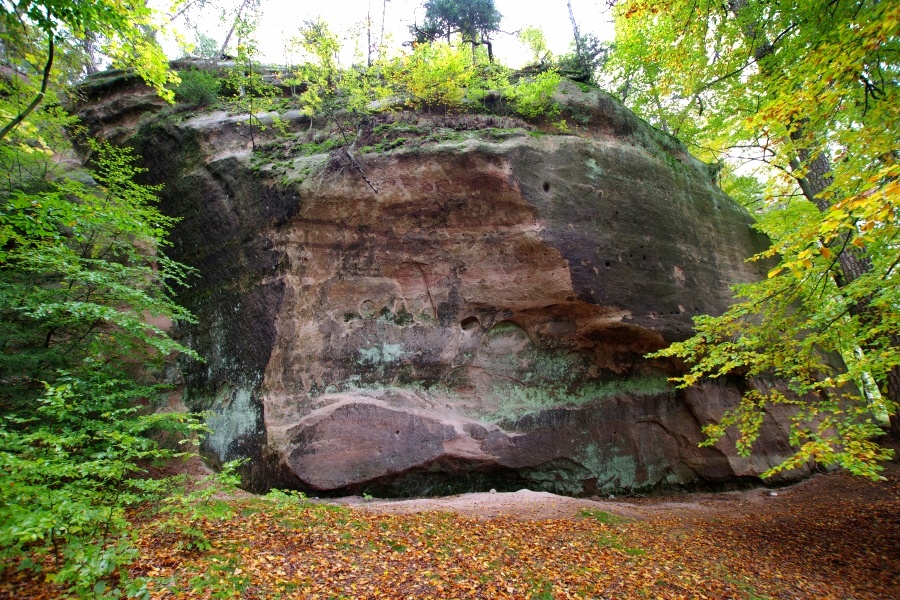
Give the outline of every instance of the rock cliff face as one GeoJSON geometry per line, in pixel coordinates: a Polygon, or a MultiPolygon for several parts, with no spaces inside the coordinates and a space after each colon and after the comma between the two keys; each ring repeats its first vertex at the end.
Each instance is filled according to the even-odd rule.
{"type": "Polygon", "coordinates": [[[134,145],[144,157],[152,181],[163,183],[162,208],[182,219],[173,234],[173,257],[197,269],[197,276],[181,299],[200,319],[181,334],[207,361],[184,365],[186,405],[212,412],[205,451],[214,461],[249,456],[245,481],[252,490],[289,486],[321,493],[434,494],[465,490],[530,488],[577,495],[755,476],[788,454],[785,415],[773,414],[765,424],[753,459],[737,457],[731,440],[700,450],[701,425],[718,418],[750,383],[738,379],[682,392],[665,382],[680,366],[642,356],[689,335],[693,315],[722,312],[729,301],[729,285],[760,276],[744,260],[767,243],[749,229],[750,217],[713,184],[706,165],[691,157],[677,141],[649,127],[606,95],[564,84],[559,96],[576,134],[539,134],[520,121],[490,117],[444,117],[403,113],[382,116],[365,125],[353,162],[340,147],[329,152],[328,126],[291,113],[281,116],[281,126],[255,133],[256,151],[241,117],[219,113],[158,116],[138,86],[113,80],[94,86],[91,112],[81,112],[94,131],[134,145]],[[148,114],[138,123],[133,106],[148,114]]]}

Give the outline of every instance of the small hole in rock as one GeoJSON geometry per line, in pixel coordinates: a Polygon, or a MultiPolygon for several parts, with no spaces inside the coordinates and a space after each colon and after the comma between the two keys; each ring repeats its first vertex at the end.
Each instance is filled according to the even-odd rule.
{"type": "Polygon", "coordinates": [[[398,431],[397,429],[395,432],[395,435],[399,435],[400,433],[399,429],[398,431]]]}
{"type": "Polygon", "coordinates": [[[543,185],[543,191],[545,192],[549,192],[550,188],[550,184],[548,182],[544,182],[543,185]]]}
{"type": "Polygon", "coordinates": [[[605,260],[605,266],[608,268],[612,267],[611,266],[611,261],[607,260],[606,262],[605,260]]]}
{"type": "Polygon", "coordinates": [[[472,316],[466,318],[461,321],[461,327],[465,330],[471,330],[479,327],[480,323],[477,317],[472,316]]]}

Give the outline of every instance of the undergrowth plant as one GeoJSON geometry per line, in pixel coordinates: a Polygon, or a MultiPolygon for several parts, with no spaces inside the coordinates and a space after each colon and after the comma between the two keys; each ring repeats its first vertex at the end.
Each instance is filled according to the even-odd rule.
{"type": "Polygon", "coordinates": [[[545,71],[530,79],[521,79],[511,90],[511,96],[516,113],[528,119],[543,117],[552,118],[559,114],[561,108],[551,99],[562,79],[556,71],[545,71]]]}
{"type": "Polygon", "coordinates": [[[467,90],[476,82],[476,73],[469,54],[463,47],[441,42],[416,44],[413,53],[401,59],[392,74],[394,81],[408,95],[409,103],[415,108],[425,110],[455,111],[462,108],[467,90]]]}
{"type": "Polygon", "coordinates": [[[180,82],[175,89],[175,96],[177,101],[196,106],[207,106],[217,101],[220,87],[220,81],[213,72],[196,69],[191,69],[179,72],[180,82]]]}
{"type": "MultiPolygon", "coordinates": [[[[181,450],[160,444],[160,439],[192,438],[202,427],[194,415],[156,411],[166,387],[153,383],[165,358],[177,352],[191,353],[149,322],[148,316],[191,321],[191,315],[171,300],[171,286],[184,281],[188,271],[159,252],[172,221],[155,208],[155,188],[139,185],[133,180],[140,172],[128,151],[93,144],[91,183],[63,178],[53,181],[42,175],[17,181],[0,194],[0,483],[0,564],[43,573],[45,578],[85,597],[116,597],[139,590],[139,583],[127,583],[121,567],[135,558],[133,534],[125,512],[131,507],[166,496],[172,489],[170,480],[148,478],[147,469],[156,463],[182,455],[181,450]]],[[[20,144],[4,143],[0,153],[23,164],[43,160],[43,152],[25,151],[20,144]]]]}
{"type": "MultiPolygon", "coordinates": [[[[220,470],[205,477],[195,484],[193,491],[170,495],[164,499],[159,513],[162,517],[157,526],[160,533],[174,538],[173,547],[178,550],[208,551],[212,548],[203,526],[210,521],[225,520],[233,517],[234,511],[228,497],[237,490],[241,482],[237,469],[249,459],[238,459],[224,464],[220,470]]],[[[181,484],[186,483],[182,477],[181,484]]]]}

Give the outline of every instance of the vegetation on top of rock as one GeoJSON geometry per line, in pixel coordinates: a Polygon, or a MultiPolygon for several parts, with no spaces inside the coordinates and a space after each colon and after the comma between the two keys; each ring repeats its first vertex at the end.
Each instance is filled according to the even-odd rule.
{"type": "Polygon", "coordinates": [[[222,82],[212,72],[196,69],[190,69],[179,72],[180,83],[175,89],[175,95],[176,101],[199,107],[211,105],[217,101],[222,82]]]}
{"type": "Polygon", "coordinates": [[[235,112],[249,112],[251,99],[256,99],[255,112],[264,112],[278,94],[283,97],[282,108],[297,108],[312,119],[337,112],[364,115],[395,111],[403,107],[436,114],[475,113],[522,116],[527,119],[547,119],[559,114],[560,108],[552,98],[562,78],[551,69],[533,74],[517,73],[501,65],[473,63],[463,48],[440,42],[418,44],[412,54],[376,63],[367,68],[341,68],[330,56],[338,50],[336,39],[321,22],[309,22],[306,45],[320,53],[286,73],[275,67],[258,65],[213,69],[200,65],[180,72],[184,81],[177,89],[176,101],[199,105],[212,104],[217,93],[224,99],[224,106],[235,112]],[[320,51],[324,47],[333,48],[327,52],[320,51]]]}

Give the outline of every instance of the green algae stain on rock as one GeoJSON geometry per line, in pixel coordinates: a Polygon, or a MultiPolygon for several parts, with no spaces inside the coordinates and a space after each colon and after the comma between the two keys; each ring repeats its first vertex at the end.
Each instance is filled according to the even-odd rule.
{"type": "Polygon", "coordinates": [[[594,444],[589,444],[574,458],[590,472],[591,476],[597,480],[596,485],[598,490],[605,491],[628,489],[634,488],[637,483],[637,465],[634,456],[622,453],[620,449],[613,446],[601,448],[594,444]]]}
{"type": "Polygon", "coordinates": [[[664,375],[649,375],[616,380],[590,382],[574,390],[558,383],[532,386],[515,383],[497,385],[487,394],[495,399],[496,410],[478,416],[487,421],[508,424],[528,416],[534,416],[542,411],[557,408],[577,408],[608,397],[628,395],[651,395],[671,393],[673,388],[664,375]]]}
{"type": "Polygon", "coordinates": [[[604,175],[603,169],[599,166],[594,158],[588,158],[585,163],[587,170],[588,177],[595,179],[604,175]]]}
{"type": "Polygon", "coordinates": [[[256,433],[259,410],[253,401],[251,391],[243,388],[232,389],[225,385],[215,399],[207,420],[207,425],[211,431],[206,439],[205,443],[221,462],[227,460],[230,445],[236,440],[256,433]]]}
{"type": "Polygon", "coordinates": [[[407,355],[401,344],[394,344],[386,343],[379,346],[359,349],[359,357],[361,363],[369,366],[382,367],[395,363],[407,355]]]}

